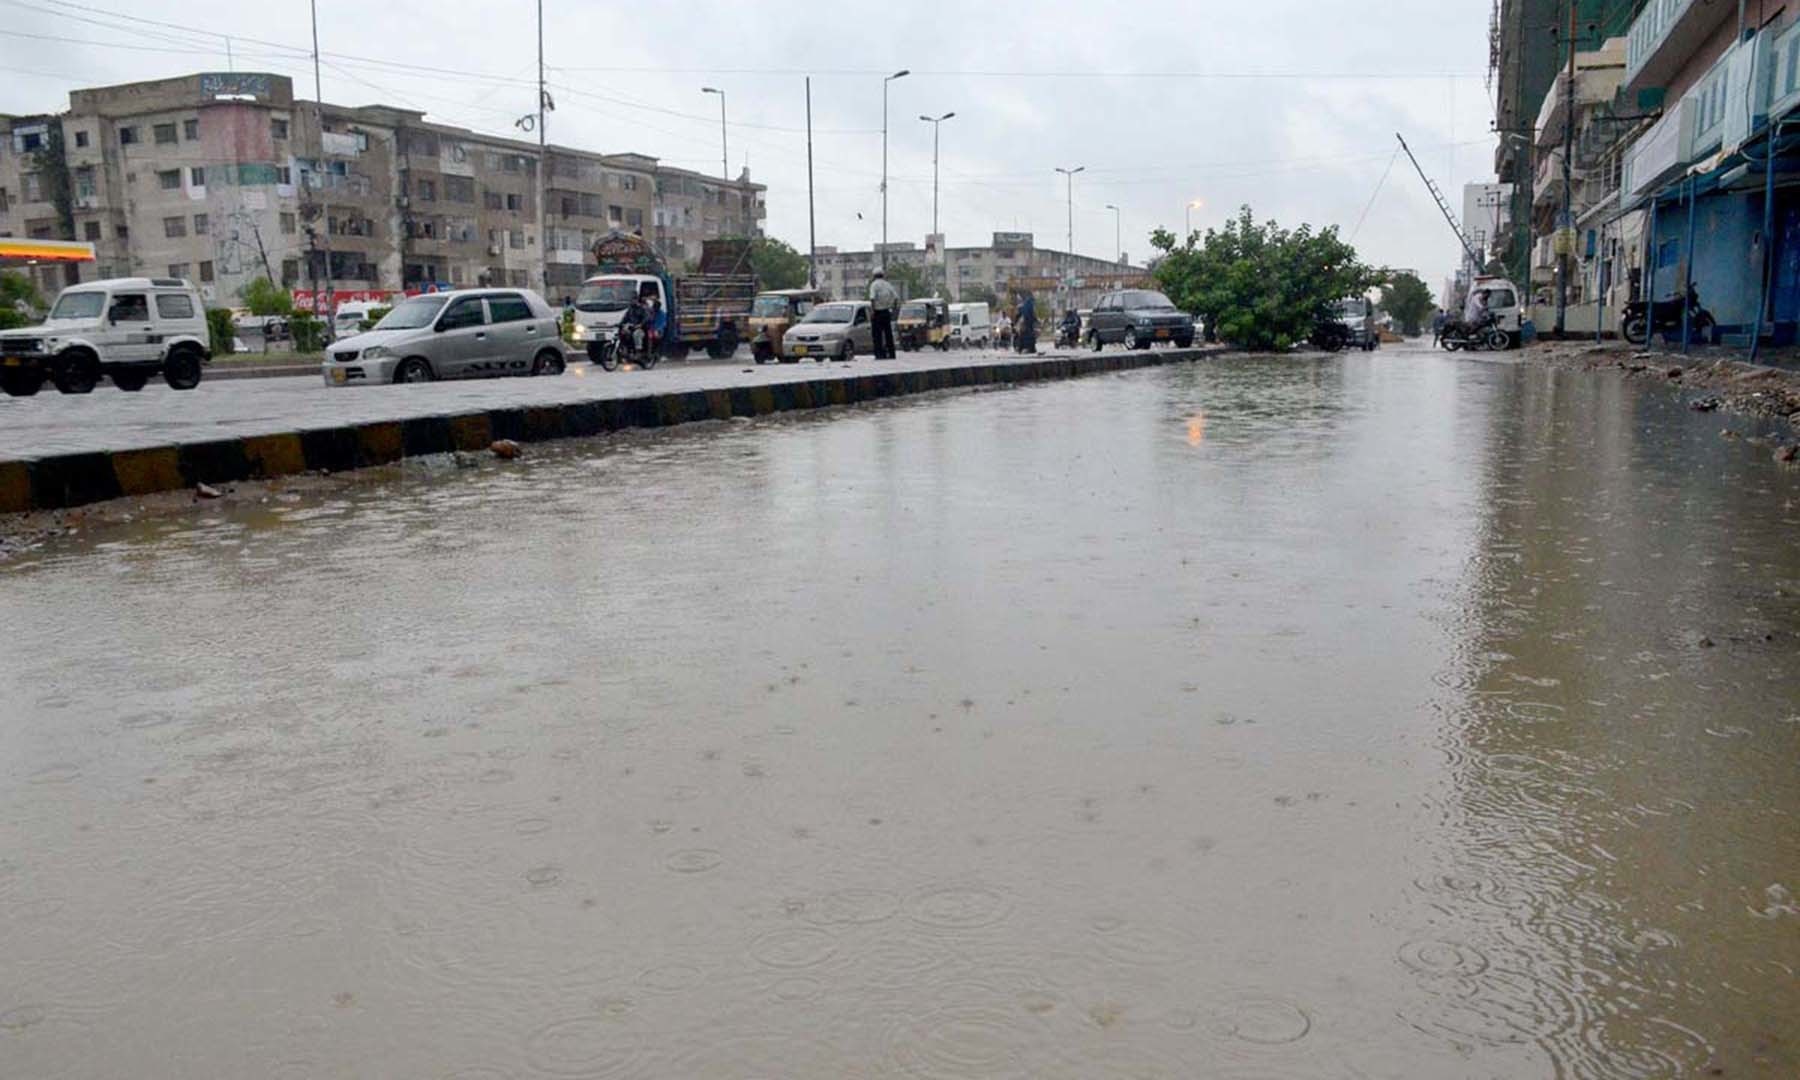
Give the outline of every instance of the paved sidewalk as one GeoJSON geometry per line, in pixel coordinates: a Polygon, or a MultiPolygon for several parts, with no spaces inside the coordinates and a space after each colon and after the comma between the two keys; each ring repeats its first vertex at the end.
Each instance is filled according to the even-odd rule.
{"type": "MultiPolygon", "coordinates": [[[[847,364],[815,362],[758,366],[748,360],[668,362],[651,371],[606,372],[585,363],[572,364],[563,376],[330,388],[318,376],[209,380],[192,392],[174,392],[157,382],[138,393],[123,393],[106,382],[89,395],[62,395],[49,388],[32,398],[0,398],[0,462],[85,452],[129,450],[230,438],[523,407],[557,405],[703,390],[729,389],[910,371],[971,367],[1031,361],[1032,357],[996,352],[907,353],[895,361],[856,360],[847,364]]],[[[1042,353],[1039,360],[1089,353],[1042,353]]],[[[1105,355],[1136,355],[1112,348],[1105,355]]]]}

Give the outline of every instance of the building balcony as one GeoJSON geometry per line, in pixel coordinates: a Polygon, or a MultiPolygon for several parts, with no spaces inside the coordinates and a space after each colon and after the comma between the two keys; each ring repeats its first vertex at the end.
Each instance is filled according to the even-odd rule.
{"type": "Polygon", "coordinates": [[[1622,207],[1628,208],[1650,195],[1662,182],[1675,175],[1692,159],[1696,112],[1691,94],[1678,102],[1654,125],[1626,150],[1620,189],[1622,207]]]}
{"type": "Polygon", "coordinates": [[[1649,0],[1628,33],[1624,88],[1629,91],[1666,86],[1692,55],[1728,18],[1736,18],[1736,5],[1709,0],[1649,0]]]}
{"type": "Polygon", "coordinates": [[[553,248],[548,253],[548,261],[553,264],[583,266],[587,260],[585,251],[575,248],[553,248]]]}

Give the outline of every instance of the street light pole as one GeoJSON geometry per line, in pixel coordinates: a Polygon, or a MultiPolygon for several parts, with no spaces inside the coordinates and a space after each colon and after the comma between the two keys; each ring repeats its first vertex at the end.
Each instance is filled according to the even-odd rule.
{"type": "Polygon", "coordinates": [[[885,272],[887,255],[888,227],[888,83],[911,74],[909,69],[903,69],[883,79],[882,159],[881,194],[882,198],[882,248],[879,262],[881,269],[885,272]]]}
{"type": "Polygon", "coordinates": [[[1189,202],[1186,207],[1186,218],[1187,234],[1191,236],[1193,232],[1191,217],[1192,209],[1201,208],[1205,205],[1202,199],[1194,199],[1189,202]]]}
{"type": "MultiPolygon", "coordinates": [[[[932,235],[939,236],[939,135],[942,122],[957,115],[952,111],[937,117],[921,115],[920,120],[932,124],[934,132],[933,141],[933,216],[932,235]]],[[[940,260],[947,261],[947,256],[940,241],[940,260]]],[[[947,284],[947,271],[945,275],[947,284]]]]}
{"type": "Polygon", "coordinates": [[[1071,260],[1074,254],[1073,235],[1072,196],[1073,176],[1086,170],[1084,165],[1071,168],[1056,167],[1055,171],[1062,174],[1067,178],[1068,197],[1068,253],[1071,260]]]}
{"type": "Polygon", "coordinates": [[[703,93],[717,95],[720,99],[721,117],[722,179],[730,180],[727,128],[726,117],[726,96],[723,90],[710,87],[702,87],[703,93]]]}
{"type": "Polygon", "coordinates": [[[1106,209],[1112,210],[1115,214],[1115,265],[1122,264],[1122,211],[1118,206],[1111,204],[1106,204],[1106,209]]]}

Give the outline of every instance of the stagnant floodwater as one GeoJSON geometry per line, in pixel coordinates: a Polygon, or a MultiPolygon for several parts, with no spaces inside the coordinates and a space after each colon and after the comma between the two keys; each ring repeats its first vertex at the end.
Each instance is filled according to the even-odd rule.
{"type": "Polygon", "coordinates": [[[1391,351],[1330,361],[1241,359],[1019,389],[539,449],[516,465],[374,473],[345,489],[88,530],[0,567],[0,1073],[8,1077],[1621,1077],[1800,1072],[1800,477],[1663,392],[1609,379],[1391,351]]]}

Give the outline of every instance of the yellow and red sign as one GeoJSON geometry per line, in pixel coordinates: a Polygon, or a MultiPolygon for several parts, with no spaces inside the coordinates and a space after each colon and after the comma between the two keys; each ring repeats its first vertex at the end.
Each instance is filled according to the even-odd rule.
{"type": "Polygon", "coordinates": [[[75,263],[95,261],[95,249],[92,243],[41,239],[0,238],[0,265],[23,263],[75,263]]]}

